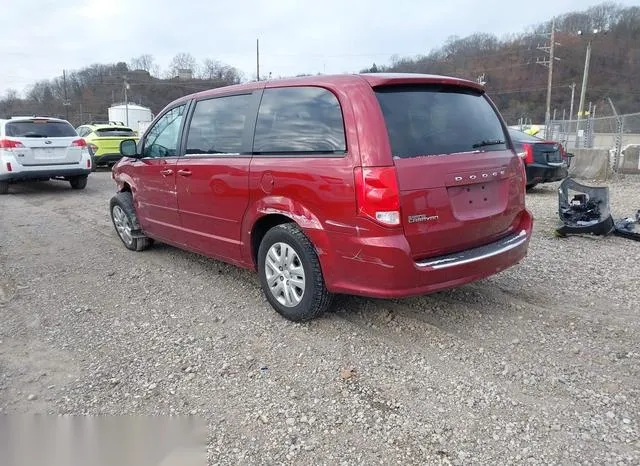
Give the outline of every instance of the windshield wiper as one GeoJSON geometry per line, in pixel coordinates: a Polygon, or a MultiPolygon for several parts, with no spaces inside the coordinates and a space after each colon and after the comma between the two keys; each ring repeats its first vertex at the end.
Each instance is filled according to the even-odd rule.
{"type": "Polygon", "coordinates": [[[505,144],[504,140],[495,139],[493,140],[483,140],[478,143],[472,145],[472,149],[473,147],[474,149],[488,146],[496,145],[505,144]]]}

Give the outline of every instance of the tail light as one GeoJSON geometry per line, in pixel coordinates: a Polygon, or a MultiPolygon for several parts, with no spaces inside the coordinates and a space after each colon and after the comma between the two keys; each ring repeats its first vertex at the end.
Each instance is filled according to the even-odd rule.
{"type": "Polygon", "coordinates": [[[7,139],[0,139],[0,149],[12,149],[23,148],[25,147],[21,142],[13,140],[7,139]]]}
{"type": "Polygon", "coordinates": [[[87,145],[86,141],[83,139],[76,139],[78,140],[74,140],[71,145],[74,147],[86,147],[87,145]]]}
{"type": "Polygon", "coordinates": [[[561,144],[559,144],[559,149],[562,159],[565,160],[567,159],[567,154],[565,149],[563,145],[561,144]]]}
{"type": "Polygon", "coordinates": [[[518,155],[525,163],[526,164],[530,164],[534,163],[534,154],[533,147],[531,144],[525,143],[521,146],[523,147],[523,152],[518,153],[518,155]]]}
{"type": "Polygon", "coordinates": [[[385,226],[394,226],[400,224],[400,197],[396,174],[395,167],[379,167],[367,168],[357,167],[354,171],[357,197],[358,213],[368,217],[385,226]]]}

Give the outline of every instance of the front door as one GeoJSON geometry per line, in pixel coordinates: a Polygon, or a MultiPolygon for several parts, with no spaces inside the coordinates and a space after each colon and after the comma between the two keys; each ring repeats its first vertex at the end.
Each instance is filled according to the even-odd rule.
{"type": "Polygon", "coordinates": [[[208,256],[239,262],[241,258],[241,227],[243,217],[248,205],[248,175],[251,156],[249,150],[252,124],[248,115],[255,112],[258,95],[249,93],[197,101],[186,135],[185,154],[177,163],[176,188],[181,221],[185,237],[190,247],[208,256]]]}
{"type": "Polygon", "coordinates": [[[134,162],[134,182],[135,186],[134,199],[136,209],[142,228],[152,236],[173,243],[182,244],[182,236],[180,232],[180,222],[176,191],[176,166],[179,154],[181,128],[185,113],[186,103],[168,110],[154,125],[146,135],[142,144],[142,158],[134,162]]]}

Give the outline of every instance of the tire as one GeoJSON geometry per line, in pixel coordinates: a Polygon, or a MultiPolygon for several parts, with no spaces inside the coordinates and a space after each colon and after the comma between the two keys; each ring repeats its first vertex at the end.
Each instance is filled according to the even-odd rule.
{"type": "Polygon", "coordinates": [[[9,188],[9,183],[6,181],[0,181],[0,195],[8,194],[9,188]]]}
{"type": "Polygon", "coordinates": [[[133,203],[133,198],[131,192],[120,192],[111,198],[110,203],[110,216],[115,229],[120,239],[127,248],[133,251],[142,251],[150,247],[153,243],[152,239],[144,236],[138,222],[133,203]]]}
{"type": "Polygon", "coordinates": [[[526,190],[529,191],[533,189],[537,186],[538,183],[534,183],[526,185],[526,190]]]}
{"type": "Polygon", "coordinates": [[[275,226],[267,232],[261,242],[258,253],[258,272],[263,291],[268,301],[275,310],[286,319],[296,322],[309,321],[322,315],[330,306],[333,296],[326,288],[319,260],[312,244],[296,224],[290,223],[275,226]],[[304,286],[301,287],[293,285],[287,286],[294,277],[304,286]],[[273,266],[267,266],[268,255],[273,266]],[[289,256],[288,261],[282,255],[289,256]]]}
{"type": "Polygon", "coordinates": [[[72,188],[72,189],[79,190],[86,188],[88,177],[87,175],[83,175],[81,176],[76,176],[69,179],[70,184],[72,188]]]}

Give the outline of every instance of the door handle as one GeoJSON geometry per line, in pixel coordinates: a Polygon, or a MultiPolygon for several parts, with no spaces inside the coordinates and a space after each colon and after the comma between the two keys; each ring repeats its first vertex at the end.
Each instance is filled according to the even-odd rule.
{"type": "Polygon", "coordinates": [[[188,177],[192,175],[192,172],[189,170],[178,170],[178,174],[185,177],[188,177]]]}
{"type": "Polygon", "coordinates": [[[165,177],[173,174],[173,170],[169,169],[163,169],[165,170],[161,170],[160,173],[162,176],[166,176],[165,177]]]}

